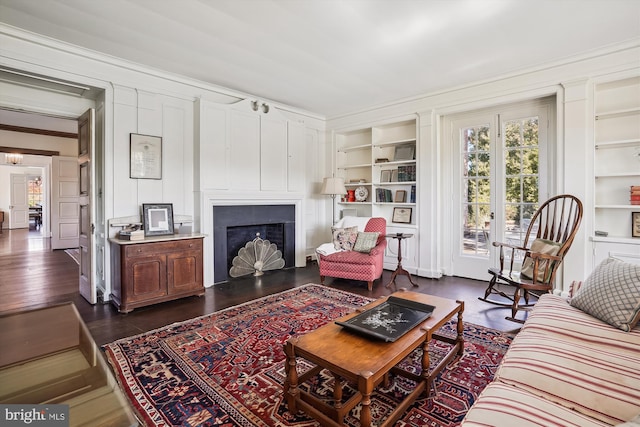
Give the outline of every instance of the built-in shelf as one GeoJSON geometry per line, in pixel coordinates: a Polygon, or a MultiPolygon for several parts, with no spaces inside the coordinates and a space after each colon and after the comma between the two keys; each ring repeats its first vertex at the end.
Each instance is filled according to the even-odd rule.
{"type": "Polygon", "coordinates": [[[600,113],[596,113],[595,120],[601,120],[610,118],[618,116],[629,115],[640,113],[640,107],[634,107],[632,108],[628,108],[616,110],[606,111],[600,113]]]}
{"type": "Polygon", "coordinates": [[[367,145],[360,145],[348,147],[343,147],[337,150],[340,152],[346,153],[349,152],[363,150],[371,149],[371,145],[369,144],[367,145]]]}
{"type": "Polygon", "coordinates": [[[640,212],[640,205],[595,205],[596,210],[597,209],[614,209],[639,210],[640,212]]]}
{"type": "Polygon", "coordinates": [[[371,167],[371,164],[369,163],[367,164],[358,164],[350,165],[338,166],[337,170],[338,169],[341,169],[346,170],[350,169],[363,168],[367,168],[371,167]]]}
{"type": "Polygon", "coordinates": [[[415,144],[416,141],[414,137],[410,139],[406,139],[391,141],[376,143],[375,146],[381,148],[391,146],[400,145],[411,144],[415,144]]]}
{"type": "MultiPolygon", "coordinates": [[[[601,178],[615,178],[636,177],[640,177],[640,171],[636,172],[622,172],[616,173],[596,174],[595,177],[596,179],[601,178]]],[[[640,167],[640,162],[639,165],[640,167]]]]}
{"type": "Polygon", "coordinates": [[[594,168],[593,180],[594,186],[593,200],[591,240],[593,244],[593,262],[594,266],[613,253],[627,255],[640,253],[640,238],[632,238],[632,212],[640,211],[640,205],[629,205],[631,185],[640,185],[640,163],[638,147],[640,147],[640,76],[633,75],[615,80],[603,81],[594,83],[593,142],[594,168]],[[607,237],[594,235],[596,230],[608,233],[607,237]]]}
{"type": "Polygon", "coordinates": [[[395,122],[391,122],[360,129],[348,130],[335,133],[336,155],[336,175],[344,179],[346,187],[350,190],[364,185],[369,192],[366,202],[338,202],[338,209],[350,209],[348,213],[353,214],[355,208],[359,216],[380,216],[386,218],[388,227],[403,226],[415,226],[417,222],[419,204],[414,202],[417,191],[417,179],[413,179],[417,172],[417,135],[418,131],[416,118],[409,118],[395,122]],[[393,223],[394,208],[412,209],[410,224],[393,223]],[[380,202],[377,200],[394,200],[400,192],[404,192],[406,202],[380,202]],[[398,181],[397,177],[406,177],[412,181],[398,181]],[[385,197],[381,198],[382,193],[385,197]]]}
{"type": "Polygon", "coordinates": [[[640,147],[640,138],[632,138],[634,139],[618,140],[606,141],[596,142],[595,147],[596,149],[617,148],[627,147],[636,145],[640,147]]]}
{"type": "Polygon", "coordinates": [[[620,237],[612,236],[614,237],[606,236],[608,237],[595,236],[591,236],[591,241],[596,242],[611,243],[634,244],[640,244],[640,238],[634,238],[620,237]]]}

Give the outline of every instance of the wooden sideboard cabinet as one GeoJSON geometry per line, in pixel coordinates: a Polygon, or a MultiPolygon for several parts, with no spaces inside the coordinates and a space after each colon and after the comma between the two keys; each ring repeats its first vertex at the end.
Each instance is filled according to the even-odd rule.
{"type": "Polygon", "coordinates": [[[136,308],[189,296],[204,295],[203,276],[203,235],[190,234],[166,236],[149,237],[139,241],[127,241],[114,238],[109,240],[112,244],[112,269],[114,281],[110,299],[120,312],[129,312],[136,308]]]}

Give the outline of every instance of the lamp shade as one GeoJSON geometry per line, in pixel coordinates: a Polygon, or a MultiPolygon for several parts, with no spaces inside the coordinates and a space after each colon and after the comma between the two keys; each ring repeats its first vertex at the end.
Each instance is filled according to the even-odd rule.
{"type": "Polygon", "coordinates": [[[324,178],[322,188],[320,193],[326,195],[333,195],[344,194],[347,192],[344,185],[344,181],[342,178],[328,177],[329,178],[324,178]]]}

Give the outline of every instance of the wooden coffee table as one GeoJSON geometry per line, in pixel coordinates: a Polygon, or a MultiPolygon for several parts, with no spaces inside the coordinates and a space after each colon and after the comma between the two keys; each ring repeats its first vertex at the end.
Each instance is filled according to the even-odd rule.
{"type": "MultiPolygon", "coordinates": [[[[394,296],[437,307],[430,317],[394,342],[386,342],[355,334],[332,322],[310,333],[290,339],[284,344],[286,377],[284,391],[289,411],[295,414],[299,409],[328,426],[342,426],[346,414],[358,404],[362,404],[360,426],[367,427],[371,426],[371,396],[375,388],[383,382],[387,383],[390,372],[404,376],[417,382],[417,386],[380,426],[391,426],[424,391],[428,395],[435,377],[453,358],[462,356],[464,348],[462,315],[464,310],[464,302],[407,291],[398,291],[394,296]],[[330,371],[335,379],[332,405],[313,396],[298,386],[324,369],[330,371]],[[432,338],[452,344],[452,348],[429,374],[430,363],[428,346],[432,338]],[[423,348],[422,371],[418,376],[396,366],[419,346],[423,348]],[[457,338],[451,338],[436,334],[437,330],[457,314],[457,338]],[[343,402],[342,386],[345,380],[354,384],[358,391],[350,398],[343,402]],[[305,359],[316,366],[302,374],[297,371],[297,357],[305,359]]],[[[386,298],[381,298],[338,320],[345,321],[362,312],[385,302],[386,298]]]]}

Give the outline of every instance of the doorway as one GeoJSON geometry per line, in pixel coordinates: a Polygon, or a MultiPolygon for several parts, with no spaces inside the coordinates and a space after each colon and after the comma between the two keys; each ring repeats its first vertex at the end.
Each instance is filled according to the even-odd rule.
{"type": "MultiPolygon", "coordinates": [[[[34,76],[28,83],[29,91],[21,90],[19,86],[25,85],[24,80],[4,83],[16,86],[15,93],[19,95],[11,106],[0,105],[0,132],[8,132],[7,139],[12,141],[12,146],[18,148],[23,153],[31,151],[44,151],[49,148],[38,144],[32,145],[32,141],[24,141],[25,138],[36,139],[45,136],[72,139],[73,152],[56,149],[61,157],[72,157],[77,172],[78,142],[78,120],[85,111],[98,105],[96,120],[101,125],[104,121],[105,89],[87,86],[81,95],[67,93],[58,85],[54,88],[47,88],[47,76],[38,76],[22,70],[20,74],[34,76]],[[75,127],[71,130],[57,126],[62,122],[72,122],[75,127]],[[47,109],[43,110],[43,99],[47,100],[47,109]],[[20,129],[19,133],[14,129],[20,129]]],[[[104,139],[104,127],[100,126],[96,142],[97,154],[92,179],[100,189],[93,196],[101,197],[103,162],[104,157],[101,152],[104,139]]],[[[100,259],[91,263],[87,276],[99,278],[96,285],[102,294],[105,289],[104,260],[100,259]]],[[[69,203],[58,203],[58,223],[64,225],[66,234],[71,234],[73,227],[62,222],[61,217],[75,215],[76,223],[79,219],[79,212],[69,203]]],[[[92,243],[100,248],[91,252],[105,256],[105,234],[101,232],[99,240],[92,243]]],[[[51,237],[52,229],[46,230],[46,216],[43,212],[43,231],[47,231],[47,241],[51,237]]],[[[79,184],[69,185],[58,190],[78,190],[79,184]]],[[[53,186],[55,180],[51,177],[52,167],[50,165],[47,176],[53,186]]],[[[103,224],[104,213],[100,211],[98,217],[99,224],[103,224]]],[[[56,212],[51,212],[50,221],[56,221],[53,217],[56,212]]],[[[49,200],[50,210],[54,209],[53,203],[49,200]]],[[[53,249],[48,241],[49,250],[53,249]]]]}
{"type": "Polygon", "coordinates": [[[444,123],[446,152],[453,172],[445,184],[451,187],[451,238],[450,246],[452,275],[486,281],[488,268],[497,265],[498,255],[491,242],[498,241],[520,246],[529,221],[541,202],[547,199],[553,187],[552,170],[555,127],[551,119],[554,106],[554,99],[547,98],[541,100],[508,105],[478,111],[462,113],[446,117],[444,123]]]}

